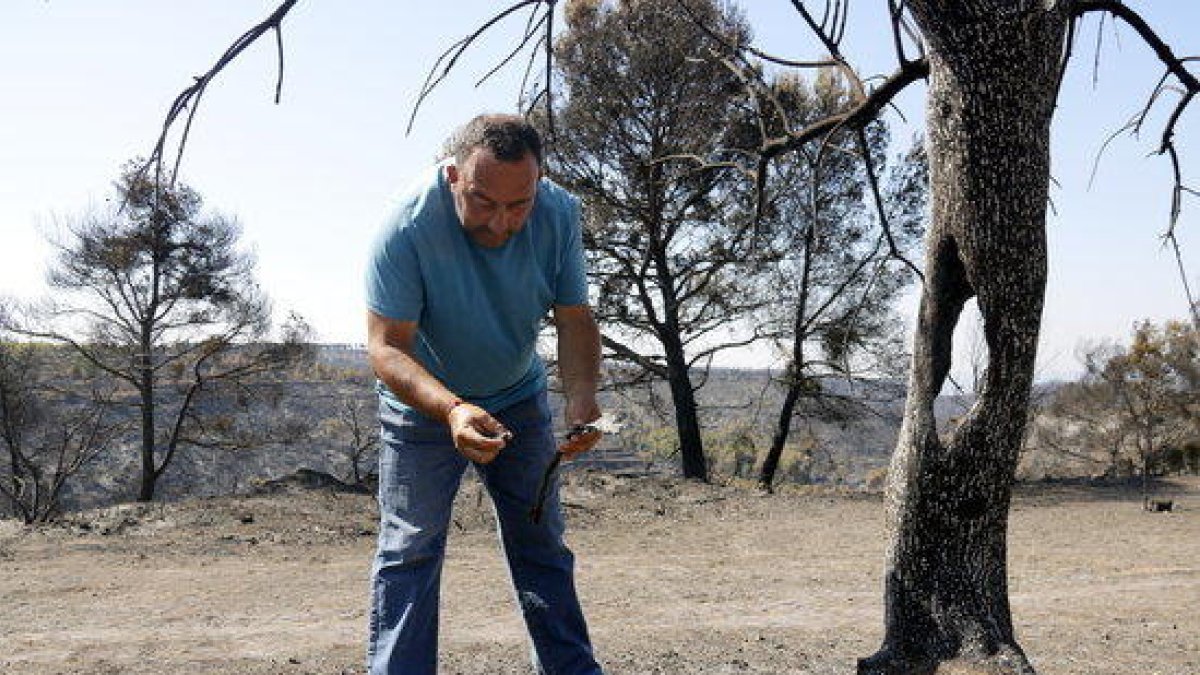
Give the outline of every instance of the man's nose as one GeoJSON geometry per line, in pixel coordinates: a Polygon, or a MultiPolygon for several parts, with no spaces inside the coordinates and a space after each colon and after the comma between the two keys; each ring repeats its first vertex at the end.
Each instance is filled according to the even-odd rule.
{"type": "Polygon", "coordinates": [[[512,217],[506,209],[498,209],[488,223],[489,230],[495,234],[506,234],[511,228],[512,217]]]}

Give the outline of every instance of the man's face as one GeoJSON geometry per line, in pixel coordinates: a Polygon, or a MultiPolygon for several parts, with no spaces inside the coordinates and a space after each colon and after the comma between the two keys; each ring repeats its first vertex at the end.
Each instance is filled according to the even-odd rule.
{"type": "Polygon", "coordinates": [[[519,160],[512,162],[499,161],[488,149],[476,148],[462,165],[449,164],[446,169],[456,211],[468,236],[478,245],[488,248],[497,248],[504,245],[513,235],[522,229],[532,209],[541,170],[533,154],[527,153],[519,160]]]}

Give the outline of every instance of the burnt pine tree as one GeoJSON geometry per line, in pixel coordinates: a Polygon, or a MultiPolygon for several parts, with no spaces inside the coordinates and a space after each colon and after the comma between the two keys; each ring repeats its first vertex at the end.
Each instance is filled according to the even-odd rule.
{"type": "Polygon", "coordinates": [[[306,325],[295,319],[286,327],[281,341],[267,342],[271,326],[269,303],[253,281],[253,259],[238,248],[240,229],[235,220],[203,213],[201,197],[185,185],[162,186],[131,162],[117,181],[113,208],[98,210],[69,225],[47,276],[51,286],[60,292],[57,299],[35,310],[19,329],[21,333],[66,344],[88,363],[131,389],[138,415],[140,468],[136,498],[151,501],[157,484],[181,448],[190,446],[223,446],[228,440],[227,416],[213,411],[230,408],[230,401],[246,395],[248,384],[309,356],[306,325]]]}
{"type": "Polygon", "coordinates": [[[696,394],[714,354],[750,338],[724,335],[725,329],[764,304],[750,281],[762,263],[754,243],[750,201],[745,181],[710,162],[710,149],[730,144],[745,101],[737,75],[713,56],[729,49],[708,33],[711,29],[734,44],[745,40],[746,26],[711,0],[686,0],[687,12],[674,0],[623,0],[613,3],[579,3],[573,6],[554,51],[557,95],[547,173],[582,199],[587,220],[584,235],[590,274],[598,290],[594,310],[603,329],[607,360],[632,367],[636,380],[665,380],[669,387],[684,477],[708,480],[696,394]],[[689,20],[687,11],[704,18],[706,29],[689,20]]]}
{"type": "MultiPolygon", "coordinates": [[[[1080,19],[1089,14],[1111,15],[1134,30],[1167,68],[1139,120],[1145,121],[1150,109],[1178,94],[1163,130],[1159,152],[1169,158],[1176,172],[1170,241],[1184,195],[1174,131],[1200,89],[1189,59],[1179,58],[1134,9],[1117,0],[894,0],[888,2],[898,70],[869,88],[840,50],[848,15],[847,0],[827,0],[817,14],[802,0],[790,3],[828,57],[821,62],[853,77],[857,103],[852,109],[779,136],[763,134],[756,183],[761,188],[771,161],[846,128],[865,128],[903,88],[928,79],[926,116],[931,198],[923,286],[903,423],[889,474],[884,641],[877,653],[858,662],[860,674],[930,673],[943,662],[964,661],[995,672],[1033,673],[1014,635],[1007,590],[1006,534],[1013,476],[1025,426],[1046,280],[1046,207],[1050,181],[1049,132],[1062,74],[1073,54],[1073,38],[1080,19]],[[967,299],[977,298],[988,352],[982,391],[959,427],[945,440],[937,436],[932,406],[950,370],[953,329],[967,299]]],[[[532,12],[522,44],[552,45],[559,0],[514,0],[468,37],[449,48],[420,96],[425,96],[490,27],[524,9],[532,12]]],[[[250,29],[205,73],[181,93],[168,113],[154,158],[161,159],[166,135],[224,67],[267,31],[277,30],[298,0],[283,0],[267,19],[250,29]]],[[[548,76],[533,104],[554,108],[552,79],[548,76]]],[[[784,68],[811,65],[754,51],[754,55],[784,68]]],[[[734,46],[713,29],[707,34],[734,46]]],[[[579,0],[585,10],[598,0],[579,0]]]]}
{"type": "MultiPolygon", "coordinates": [[[[880,379],[898,377],[894,363],[902,361],[901,326],[894,309],[898,295],[915,277],[905,258],[920,238],[927,193],[927,168],[920,145],[890,161],[888,131],[881,120],[860,133],[847,129],[820,146],[802,148],[775,162],[765,186],[762,228],[780,253],[763,279],[775,301],[765,307],[762,320],[785,364],[777,382],[784,393],[769,447],[761,465],[758,479],[760,488],[771,491],[794,420],[803,415],[845,420],[872,413],[871,399],[896,397],[896,389],[880,379]],[[871,181],[881,183],[879,203],[874,203],[871,181]],[[861,159],[869,152],[870,165],[861,159]]],[[[853,104],[850,90],[834,68],[820,70],[811,83],[786,72],[772,84],[772,96],[778,103],[778,114],[771,119],[779,133],[843,111],[853,104]]]]}

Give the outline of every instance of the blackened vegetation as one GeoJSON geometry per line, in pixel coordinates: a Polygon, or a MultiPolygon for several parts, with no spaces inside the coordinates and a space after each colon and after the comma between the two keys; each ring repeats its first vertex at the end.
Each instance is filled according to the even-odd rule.
{"type": "Polygon", "coordinates": [[[255,283],[253,258],[240,248],[240,227],[235,219],[203,212],[201,197],[185,185],[164,186],[149,179],[137,161],[130,163],[115,185],[118,208],[98,209],[67,225],[47,277],[58,296],[22,311],[4,327],[21,338],[63,344],[82,365],[106,380],[111,399],[136,410],[139,434],[139,501],[153,500],[157,484],[184,448],[241,448],[253,443],[252,433],[236,433],[226,412],[265,388],[256,385],[310,358],[308,325],[294,315],[273,332],[270,302],[255,283]]]}

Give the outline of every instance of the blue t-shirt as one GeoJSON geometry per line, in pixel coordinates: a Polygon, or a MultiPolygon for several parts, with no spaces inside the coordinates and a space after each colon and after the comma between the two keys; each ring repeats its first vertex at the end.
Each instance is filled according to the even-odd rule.
{"type": "MultiPolygon", "coordinates": [[[[419,323],[413,354],[431,374],[459,396],[494,413],[545,388],[545,369],[534,348],[543,320],[552,305],[581,305],[588,301],[578,200],[549,180],[540,179],[532,210],[523,228],[500,247],[492,250],[475,244],[465,232],[455,210],[443,164],[425,173],[404,197],[375,242],[366,272],[368,309],[386,318],[419,323]]],[[[394,405],[404,405],[380,382],[378,391],[394,405]]]]}

